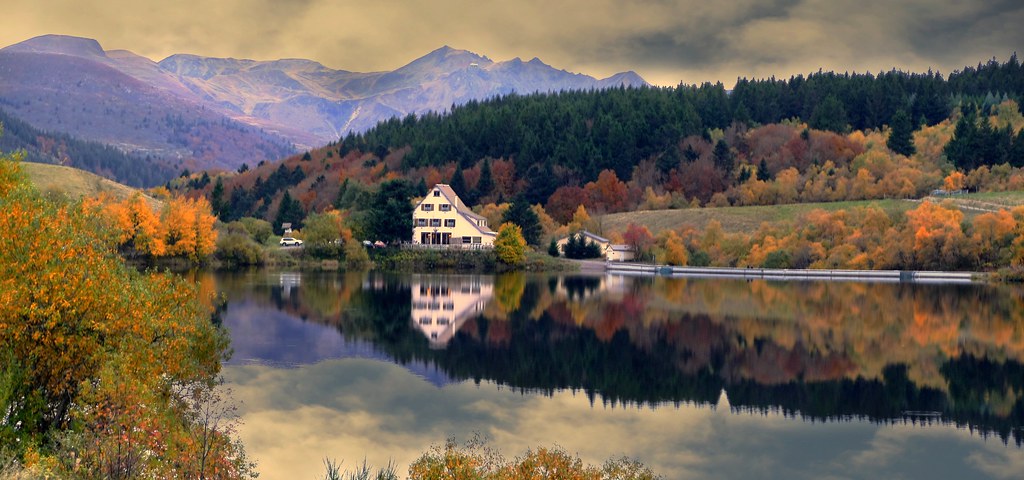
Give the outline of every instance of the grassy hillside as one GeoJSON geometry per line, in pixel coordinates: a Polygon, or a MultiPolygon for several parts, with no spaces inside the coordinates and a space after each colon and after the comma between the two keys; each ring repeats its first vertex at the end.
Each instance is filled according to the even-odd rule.
{"type": "MultiPolygon", "coordinates": [[[[764,222],[785,222],[794,221],[811,210],[820,209],[831,211],[860,207],[873,206],[881,208],[891,215],[915,208],[921,203],[915,200],[876,200],[794,204],[763,206],[731,207],[625,212],[605,215],[600,221],[604,233],[615,231],[624,232],[630,222],[645,226],[655,235],[666,229],[676,229],[687,224],[702,231],[711,219],[718,219],[726,232],[753,232],[764,222]]],[[[969,219],[982,213],[1024,205],[1024,191],[978,193],[949,197],[928,197],[924,199],[936,203],[949,202],[960,208],[969,219]]]]}
{"type": "Polygon", "coordinates": [[[776,222],[791,221],[812,210],[819,209],[830,211],[859,207],[878,206],[890,214],[904,212],[917,206],[916,202],[904,200],[871,200],[861,201],[793,204],[765,206],[729,207],[627,212],[610,214],[603,217],[602,230],[607,233],[613,231],[624,232],[630,222],[645,226],[655,235],[666,229],[676,229],[684,225],[690,225],[702,231],[710,220],[715,219],[719,221],[726,232],[753,232],[764,222],[772,223],[776,222]]]}
{"type": "Polygon", "coordinates": [[[967,214],[974,212],[977,213],[983,211],[994,211],[1005,208],[1007,209],[1022,205],[1024,205],[1024,191],[1004,191],[1000,192],[986,192],[947,197],[927,197],[934,202],[950,201],[959,207],[967,214]]]}
{"type": "MultiPolygon", "coordinates": [[[[26,162],[22,162],[20,165],[32,184],[41,192],[49,194],[54,193],[65,195],[70,198],[75,199],[87,196],[93,196],[103,193],[108,193],[118,199],[128,198],[140,191],[86,171],[64,166],[26,162]]],[[[143,194],[154,208],[162,207],[162,202],[143,194]]]]}

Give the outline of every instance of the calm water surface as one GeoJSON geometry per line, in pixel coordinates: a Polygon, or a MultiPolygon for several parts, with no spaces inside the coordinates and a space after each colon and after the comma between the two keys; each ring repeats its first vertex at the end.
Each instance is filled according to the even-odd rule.
{"type": "Polygon", "coordinates": [[[343,460],[345,465],[398,463],[401,471],[428,448],[452,437],[464,442],[479,433],[511,459],[530,447],[558,445],[594,464],[613,456],[633,456],[669,478],[1023,478],[1024,464],[1024,290],[1003,286],[946,286],[837,282],[783,282],[583,276],[318,274],[262,271],[204,276],[204,286],[227,294],[224,322],[231,332],[234,354],[224,372],[244,417],[241,435],[265,479],[314,478],[323,473],[323,457],[343,460]]]}

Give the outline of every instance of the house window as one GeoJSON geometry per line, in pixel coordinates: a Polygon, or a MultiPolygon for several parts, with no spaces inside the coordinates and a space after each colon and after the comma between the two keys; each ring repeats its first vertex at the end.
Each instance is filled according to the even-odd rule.
{"type": "Polygon", "coordinates": [[[435,189],[433,192],[433,196],[435,197],[439,197],[440,195],[440,191],[435,189]]]}
{"type": "Polygon", "coordinates": [[[427,225],[427,220],[422,218],[418,218],[420,219],[416,219],[416,226],[419,227],[423,227],[427,225]]]}
{"type": "Polygon", "coordinates": [[[431,318],[427,317],[421,317],[419,321],[421,325],[429,325],[432,323],[431,318]]]}
{"type": "Polygon", "coordinates": [[[443,310],[450,311],[454,311],[455,307],[453,302],[451,302],[443,304],[443,310]]]}
{"type": "Polygon", "coordinates": [[[433,227],[439,227],[441,224],[441,220],[439,219],[430,219],[430,226],[433,227]]]}
{"type": "Polygon", "coordinates": [[[472,238],[469,236],[463,236],[462,239],[462,243],[464,244],[468,244],[472,243],[472,238]]]}
{"type": "Polygon", "coordinates": [[[445,227],[455,227],[456,220],[454,219],[445,219],[444,223],[445,227]]]}
{"type": "Polygon", "coordinates": [[[440,325],[448,325],[449,323],[449,319],[444,317],[442,317],[437,319],[437,324],[440,325]]]}
{"type": "Polygon", "coordinates": [[[472,242],[475,244],[480,244],[481,242],[481,237],[472,237],[472,242]]]}
{"type": "Polygon", "coordinates": [[[451,205],[449,204],[440,204],[439,207],[440,211],[445,212],[451,211],[451,205]]]}
{"type": "Polygon", "coordinates": [[[422,210],[425,211],[433,211],[433,204],[428,204],[426,203],[422,205],[422,210]]]}

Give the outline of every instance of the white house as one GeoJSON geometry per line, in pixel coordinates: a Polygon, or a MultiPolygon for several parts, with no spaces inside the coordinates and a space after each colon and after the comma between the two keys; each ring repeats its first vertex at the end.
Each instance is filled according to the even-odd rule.
{"type": "Polygon", "coordinates": [[[413,226],[412,243],[424,245],[442,245],[455,248],[492,248],[496,233],[489,228],[486,218],[476,214],[469,209],[449,186],[444,184],[437,184],[427,193],[426,197],[417,204],[413,212],[413,226]]]}
{"type": "Polygon", "coordinates": [[[608,239],[592,233],[586,230],[582,230],[561,239],[556,242],[560,251],[564,252],[565,247],[571,235],[581,234],[585,241],[597,244],[600,248],[603,257],[609,261],[629,261],[635,258],[634,252],[629,245],[613,244],[608,239]]]}

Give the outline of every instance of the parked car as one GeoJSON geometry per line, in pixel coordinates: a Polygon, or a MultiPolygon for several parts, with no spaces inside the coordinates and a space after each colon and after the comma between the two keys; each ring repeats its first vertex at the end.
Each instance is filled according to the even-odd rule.
{"type": "Polygon", "coordinates": [[[300,246],[303,244],[302,240],[297,239],[292,237],[283,237],[280,241],[280,246],[300,246]]]}

